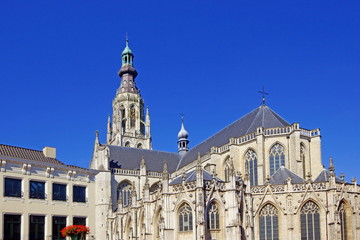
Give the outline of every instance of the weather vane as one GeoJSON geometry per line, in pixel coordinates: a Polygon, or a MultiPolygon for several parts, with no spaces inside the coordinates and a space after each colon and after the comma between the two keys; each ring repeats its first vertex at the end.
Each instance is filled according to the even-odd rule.
{"type": "Polygon", "coordinates": [[[265,92],[264,88],[263,86],[262,91],[257,91],[262,94],[262,104],[265,105],[265,99],[266,101],[265,95],[269,95],[269,93],[265,92]]]}

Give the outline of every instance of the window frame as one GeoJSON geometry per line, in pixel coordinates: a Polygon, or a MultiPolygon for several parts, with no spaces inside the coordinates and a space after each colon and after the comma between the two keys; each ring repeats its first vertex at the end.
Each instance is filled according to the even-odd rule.
{"type": "Polygon", "coordinates": [[[184,233],[193,231],[193,218],[192,209],[189,204],[185,203],[186,204],[181,204],[183,205],[179,208],[178,215],[178,221],[179,232],[184,233]]]}
{"type": "Polygon", "coordinates": [[[279,240],[279,215],[278,210],[273,204],[269,203],[266,203],[261,209],[259,215],[259,239],[262,240],[279,240]],[[272,236],[267,236],[270,234],[272,236]]]}
{"type": "Polygon", "coordinates": [[[87,192],[87,187],[85,186],[77,185],[73,185],[73,202],[82,203],[86,203],[87,201],[87,195],[86,190],[87,192]],[[83,191],[83,196],[80,196],[80,193],[77,191],[75,191],[75,188],[79,189],[78,190],[82,189],[83,191]]]}
{"type": "Polygon", "coordinates": [[[7,229],[7,231],[3,231],[3,235],[2,233],[3,239],[21,240],[22,238],[22,230],[21,232],[22,226],[22,215],[20,214],[3,214],[2,219],[3,217],[3,228],[6,229],[7,229]],[[19,221],[18,222],[12,221],[11,222],[6,220],[7,217],[14,217],[14,216],[18,217],[19,221]],[[14,224],[15,224],[18,223],[18,225],[16,228],[16,235],[14,238],[14,233],[13,228],[14,230],[14,224]]]}
{"type": "Polygon", "coordinates": [[[32,199],[38,199],[45,200],[46,198],[46,183],[43,181],[30,180],[29,183],[29,198],[32,199]],[[32,184],[37,184],[33,186],[39,187],[37,186],[42,185],[42,189],[37,189],[36,193],[32,192],[32,184]]]}
{"type": "MultiPolygon", "coordinates": [[[[67,200],[67,184],[57,183],[52,183],[52,200],[55,201],[62,201],[66,202],[67,200]],[[56,200],[55,198],[56,194],[55,196],[54,185],[60,186],[64,186],[65,187],[65,191],[64,198],[62,198],[58,197],[56,200]]],[[[59,195],[60,197],[61,196],[61,192],[60,191],[59,195]]]]}
{"type": "Polygon", "coordinates": [[[320,213],[320,209],[318,205],[314,202],[312,201],[308,201],[301,207],[300,212],[300,230],[301,240],[316,240],[321,239],[321,234],[320,213]]]}
{"type": "Polygon", "coordinates": [[[219,208],[217,204],[213,202],[209,205],[207,213],[207,226],[210,231],[215,230],[220,230],[220,219],[219,208]]]}
{"type": "Polygon", "coordinates": [[[52,216],[52,240],[66,240],[66,237],[62,237],[60,230],[61,231],[65,226],[66,228],[67,222],[67,217],[65,216],[59,216],[56,215],[52,216]],[[65,219],[64,223],[62,223],[56,224],[56,228],[55,226],[55,222],[56,218],[58,220],[63,220],[65,219]]]}
{"type": "MultiPolygon", "coordinates": [[[[21,198],[23,197],[22,184],[22,180],[24,180],[19,178],[5,177],[4,180],[4,197],[21,198]],[[7,181],[16,181],[20,188],[21,189],[17,189],[19,190],[15,192],[14,190],[14,186],[11,186],[13,191],[9,192],[7,181]]],[[[16,189],[18,187],[17,185],[16,189]]]]}
{"type": "Polygon", "coordinates": [[[45,239],[45,226],[46,220],[44,215],[29,215],[29,240],[41,240],[45,239]],[[33,218],[38,218],[36,217],[41,217],[43,220],[43,222],[35,222],[33,218]],[[32,226],[33,226],[36,225],[35,227],[35,231],[32,231],[32,226]],[[38,230],[42,228],[42,232],[40,230],[40,234],[38,230]],[[35,232],[35,236],[33,236],[33,232],[35,232]],[[37,237],[35,237],[39,235],[41,236],[37,237]],[[39,226],[40,224],[40,228],[39,226]],[[41,225],[42,223],[42,226],[41,225]]]}

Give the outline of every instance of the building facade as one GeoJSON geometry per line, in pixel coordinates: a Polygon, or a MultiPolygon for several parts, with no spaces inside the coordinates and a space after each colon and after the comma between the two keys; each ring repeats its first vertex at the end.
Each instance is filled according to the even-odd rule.
{"type": "Polygon", "coordinates": [[[135,83],[136,71],[133,66],[134,56],[127,43],[122,56],[122,66],[119,73],[121,83],[113,103],[113,121],[108,121],[107,143],[102,144],[96,139],[90,168],[100,170],[96,182],[96,189],[102,189],[100,197],[96,199],[96,220],[106,224],[96,229],[96,239],[102,239],[105,235],[107,240],[124,239],[247,239],[251,240],[278,239],[327,239],[331,240],[360,239],[359,187],[354,178],[350,184],[343,179],[336,177],[332,160],[329,169],[324,168],[321,157],[321,137],[319,129],[310,130],[300,127],[299,123],[288,123],[264,103],[260,106],[194,147],[189,149],[188,133],[185,129],[183,121],[178,137],[178,153],[156,151],[151,149],[150,121],[149,110],[144,114],[144,103],[135,83]]]}
{"type": "Polygon", "coordinates": [[[75,223],[87,224],[92,231],[88,239],[117,240],[141,239],[182,240],[218,240],[222,239],[243,240],[284,240],[291,239],[314,240],[341,240],[360,239],[360,188],[354,178],[351,183],[345,182],[343,176],[337,178],[332,158],[328,169],[324,168],[321,157],[321,137],[319,129],[309,130],[296,123],[289,123],[263,102],[260,106],[194,147],[189,148],[189,136],[183,120],[178,135],[178,153],[153,150],[151,140],[150,115],[136,85],[137,72],[134,67],[134,56],[126,40],[126,46],[122,54],[122,64],[119,74],[121,81],[112,103],[113,114],[108,117],[106,143],[100,143],[98,131],[95,138],[93,155],[88,169],[65,165],[56,159],[54,149],[49,148],[39,151],[0,145],[1,183],[4,193],[0,196],[3,225],[1,223],[2,240],[15,239],[60,239],[59,230],[63,226],[75,223]]]}
{"type": "MultiPolygon", "coordinates": [[[[65,239],[60,235],[60,230],[67,225],[78,224],[83,224],[88,226],[92,229],[96,228],[94,215],[95,203],[95,176],[98,171],[95,171],[74,166],[66,165],[56,159],[56,148],[45,147],[42,151],[4,145],[0,145],[0,161],[1,165],[0,178],[0,184],[2,193],[0,195],[0,205],[1,219],[0,230],[1,234],[0,239],[5,240],[48,240],[52,239],[56,240],[65,239]]],[[[90,233],[89,239],[93,239],[90,233]]]]}

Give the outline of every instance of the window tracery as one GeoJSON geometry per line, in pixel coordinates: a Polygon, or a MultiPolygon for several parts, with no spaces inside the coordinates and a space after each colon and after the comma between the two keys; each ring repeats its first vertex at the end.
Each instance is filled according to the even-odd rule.
{"type": "Polygon", "coordinates": [[[302,207],[301,212],[300,219],[301,217],[301,240],[320,240],[320,221],[319,208],[314,202],[310,201],[309,201],[302,207]]]}
{"type": "Polygon", "coordinates": [[[184,204],[179,210],[179,231],[181,232],[188,231],[192,231],[193,227],[192,211],[191,207],[187,204],[184,204]]]}
{"type": "Polygon", "coordinates": [[[131,202],[131,197],[132,185],[130,183],[126,182],[122,182],[122,183],[118,185],[117,192],[117,198],[119,202],[120,198],[122,199],[122,203],[123,207],[124,207],[128,206],[131,202]]]}
{"type": "Polygon", "coordinates": [[[259,227],[260,233],[260,240],[279,240],[278,227],[278,213],[276,208],[271,204],[268,204],[264,206],[260,212],[260,229],[259,227]]]}
{"type": "Polygon", "coordinates": [[[257,157],[255,151],[254,151],[250,149],[250,150],[247,151],[245,156],[246,160],[247,167],[249,172],[250,180],[250,184],[251,186],[258,185],[258,180],[257,163],[257,157]]]}
{"type": "Polygon", "coordinates": [[[271,148],[270,153],[269,159],[270,161],[270,175],[272,176],[281,166],[285,166],[285,159],[284,148],[281,144],[277,143],[271,148]]]}
{"type": "Polygon", "coordinates": [[[208,209],[208,229],[213,230],[215,230],[220,229],[219,220],[219,211],[217,205],[215,203],[211,203],[210,207],[208,209]]]}

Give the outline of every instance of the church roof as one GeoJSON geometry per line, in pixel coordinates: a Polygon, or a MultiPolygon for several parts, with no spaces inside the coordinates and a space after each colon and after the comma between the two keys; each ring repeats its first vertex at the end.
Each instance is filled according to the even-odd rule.
{"type": "MultiPolygon", "coordinates": [[[[185,178],[185,182],[191,182],[196,181],[196,170],[192,170],[192,171],[186,173],[185,178]]],[[[211,173],[205,170],[202,170],[203,178],[204,181],[212,181],[213,177],[211,173]]],[[[170,185],[174,185],[182,183],[182,177],[181,175],[177,177],[172,181],[171,180],[170,185]]],[[[216,177],[215,178],[218,182],[222,182],[224,181],[216,177]]]]}
{"type": "Polygon", "coordinates": [[[218,147],[228,143],[230,138],[239,137],[243,136],[250,133],[255,132],[258,127],[270,128],[279,127],[289,126],[290,124],[282,118],[276,113],[266,105],[262,105],[223,129],[214,135],[199,144],[193,148],[188,151],[184,156],[179,163],[177,169],[179,169],[193,161],[197,158],[197,154],[200,152],[201,155],[207,154],[212,146],[218,147]]]}
{"type": "Polygon", "coordinates": [[[0,156],[2,156],[20,159],[26,160],[30,160],[40,162],[55,164],[59,164],[63,165],[64,164],[60,161],[54,158],[50,158],[45,156],[43,152],[43,151],[36,150],[24,148],[19,147],[0,144],[0,156]]]}
{"type": "MultiPolygon", "coordinates": [[[[327,169],[323,169],[318,176],[314,181],[315,182],[328,182],[329,180],[330,174],[328,170],[327,169]]],[[[335,182],[340,183],[342,182],[341,179],[335,176],[335,182]]]]}
{"type": "Polygon", "coordinates": [[[218,147],[228,143],[230,138],[240,137],[250,133],[255,132],[257,127],[271,128],[289,126],[290,124],[282,118],[266,105],[261,105],[261,106],[252,111],[207,139],[188,151],[185,155],[181,156],[180,154],[160,151],[114,146],[110,145],[110,168],[137,169],[139,168],[141,159],[144,158],[146,162],[147,170],[150,171],[162,172],[164,159],[167,161],[168,169],[170,173],[174,172],[179,169],[196,160],[199,152],[202,156],[211,151],[211,147],[218,147]]]}
{"type": "Polygon", "coordinates": [[[288,178],[290,178],[292,184],[303,183],[305,182],[305,180],[289,170],[283,166],[282,166],[271,176],[270,181],[270,183],[275,185],[280,184],[284,184],[286,183],[288,178]]]}
{"type": "Polygon", "coordinates": [[[174,153],[159,151],[143,149],[125,147],[109,145],[110,153],[110,168],[119,168],[135,170],[135,169],[139,169],[141,160],[144,159],[146,164],[147,171],[163,172],[163,164],[165,160],[167,163],[168,170],[170,173],[175,171],[178,163],[180,159],[180,155],[178,153],[174,153]]]}

